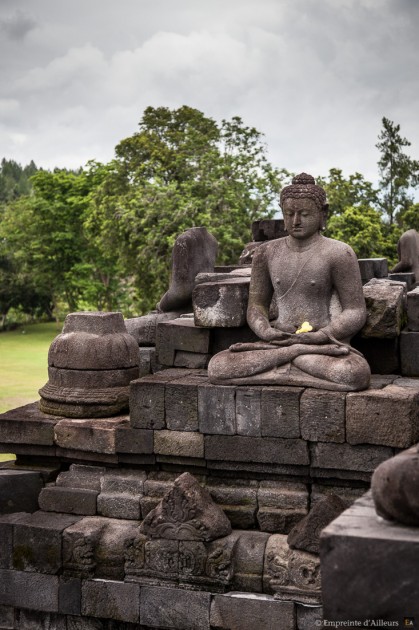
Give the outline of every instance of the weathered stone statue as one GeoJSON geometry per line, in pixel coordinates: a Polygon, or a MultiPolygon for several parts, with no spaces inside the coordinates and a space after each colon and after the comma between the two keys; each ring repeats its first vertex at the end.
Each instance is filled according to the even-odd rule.
{"type": "Polygon", "coordinates": [[[186,312],[192,312],[192,294],[195,278],[198,273],[213,272],[218,248],[218,244],[214,236],[208,232],[205,227],[196,227],[185,230],[176,240],[173,248],[172,259],[171,282],[168,290],[163,296],[157,306],[157,312],[167,312],[179,310],[186,312]]]}
{"type": "Polygon", "coordinates": [[[214,236],[204,227],[194,227],[186,230],[177,237],[172,251],[171,272],[171,278],[169,287],[156,306],[156,309],[146,315],[125,320],[126,329],[136,340],[139,346],[155,346],[157,327],[158,323],[175,319],[183,314],[192,312],[192,293],[194,288],[195,278],[199,273],[213,273],[218,249],[218,243],[214,236]]]}
{"type": "Polygon", "coordinates": [[[406,272],[411,272],[415,274],[416,282],[419,282],[419,235],[417,231],[411,228],[402,234],[398,242],[397,248],[399,261],[391,271],[391,273],[406,272]]]}
{"type": "Polygon", "coordinates": [[[355,253],[347,244],[323,236],[327,214],[326,193],[309,174],[302,173],[293,179],[293,183],[282,190],[280,200],[288,236],[268,242],[257,249],[253,260],[247,317],[249,325],[262,341],[249,344],[236,344],[212,358],[208,368],[210,381],[220,384],[286,384],[308,386],[332,390],[353,391],[365,389],[369,386],[370,369],[363,356],[348,345],[351,337],[362,328],[366,318],[366,311],[359,269],[355,253]],[[279,313],[275,321],[269,321],[269,309],[273,299],[279,313]]]}

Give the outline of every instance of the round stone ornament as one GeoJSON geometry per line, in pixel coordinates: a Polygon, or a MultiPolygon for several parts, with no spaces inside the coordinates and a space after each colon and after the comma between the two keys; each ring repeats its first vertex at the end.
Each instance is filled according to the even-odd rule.
{"type": "Polygon", "coordinates": [[[66,317],[62,333],[55,338],[50,347],[48,357],[48,369],[49,381],[39,391],[41,397],[40,410],[46,413],[73,418],[87,418],[112,416],[127,410],[129,398],[129,383],[139,377],[139,359],[138,346],[135,340],[126,330],[122,314],[118,312],[75,312],[66,317]]]}

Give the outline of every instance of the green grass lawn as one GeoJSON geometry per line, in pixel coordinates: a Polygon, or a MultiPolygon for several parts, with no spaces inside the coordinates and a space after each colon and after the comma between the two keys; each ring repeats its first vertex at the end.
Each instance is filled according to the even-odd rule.
{"type": "MultiPolygon", "coordinates": [[[[61,332],[62,324],[52,323],[26,325],[14,331],[0,333],[0,413],[31,402],[39,400],[38,389],[44,385],[48,379],[47,363],[48,349],[54,337],[61,332]]],[[[10,458],[10,456],[0,454],[0,462],[10,458]]]]}

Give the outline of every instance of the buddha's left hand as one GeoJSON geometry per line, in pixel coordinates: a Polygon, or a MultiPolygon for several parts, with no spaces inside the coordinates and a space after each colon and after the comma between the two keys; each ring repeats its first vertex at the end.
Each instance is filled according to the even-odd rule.
{"type": "Polygon", "coordinates": [[[323,345],[321,344],[331,343],[329,338],[322,330],[316,331],[296,334],[292,335],[291,341],[290,345],[300,344],[323,345]]]}

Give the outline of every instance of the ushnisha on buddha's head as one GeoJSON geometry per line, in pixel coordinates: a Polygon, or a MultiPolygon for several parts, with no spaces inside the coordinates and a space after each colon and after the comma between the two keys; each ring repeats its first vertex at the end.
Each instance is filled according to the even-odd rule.
{"type": "Polygon", "coordinates": [[[285,226],[290,236],[299,240],[307,239],[314,234],[319,232],[325,229],[326,225],[328,206],[324,189],[316,184],[313,177],[305,173],[302,173],[293,178],[292,184],[283,188],[280,194],[280,203],[283,213],[285,226]]]}

